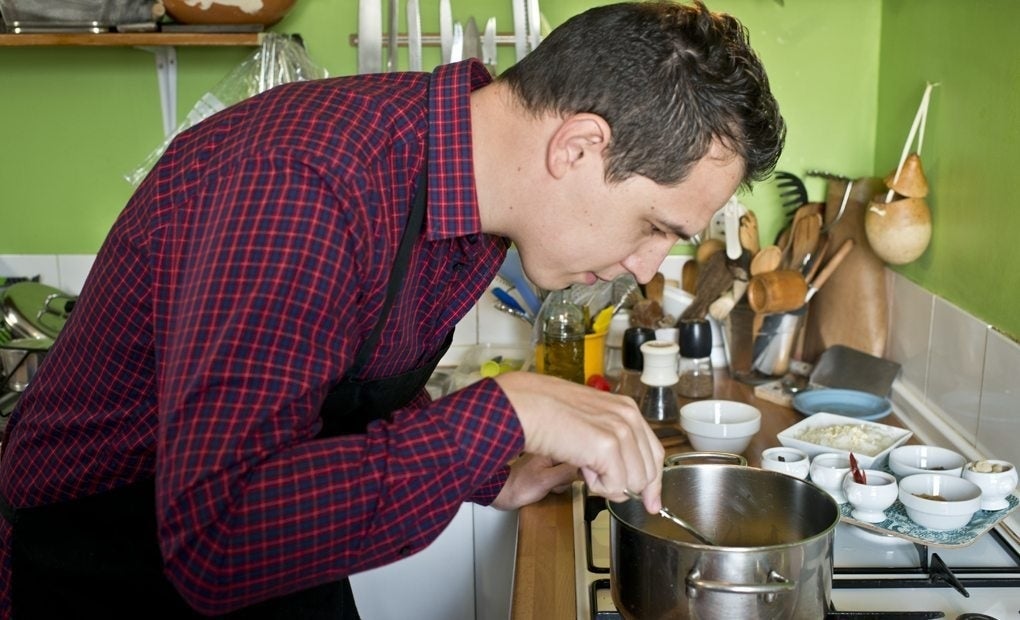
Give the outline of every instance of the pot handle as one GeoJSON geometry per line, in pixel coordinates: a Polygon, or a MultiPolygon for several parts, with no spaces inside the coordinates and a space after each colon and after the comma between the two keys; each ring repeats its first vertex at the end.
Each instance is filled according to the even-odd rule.
{"type": "Polygon", "coordinates": [[[666,467],[688,464],[709,464],[714,463],[733,464],[743,466],[747,466],[747,459],[741,455],[732,453],[724,452],[703,451],[701,452],[687,452],[672,454],[666,457],[664,461],[666,467]]]}
{"type": "Polygon", "coordinates": [[[687,591],[687,596],[692,599],[696,597],[699,590],[742,594],[765,595],[765,601],[771,603],[780,594],[791,592],[796,588],[796,584],[773,570],[769,572],[767,583],[755,584],[736,584],[702,579],[700,570],[695,568],[688,575],[686,579],[687,591]]]}

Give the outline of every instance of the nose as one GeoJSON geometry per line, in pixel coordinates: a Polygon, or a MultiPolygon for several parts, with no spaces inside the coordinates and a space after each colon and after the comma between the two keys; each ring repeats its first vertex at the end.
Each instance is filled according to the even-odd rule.
{"type": "Polygon", "coordinates": [[[660,247],[648,248],[644,248],[630,255],[621,263],[626,270],[632,274],[639,283],[644,284],[651,280],[662,264],[674,244],[670,243],[664,244],[660,247]]]}

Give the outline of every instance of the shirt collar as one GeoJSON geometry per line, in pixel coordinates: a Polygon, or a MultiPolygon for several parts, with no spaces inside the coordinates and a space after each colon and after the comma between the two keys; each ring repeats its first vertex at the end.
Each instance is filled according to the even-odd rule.
{"type": "Polygon", "coordinates": [[[475,58],[461,62],[439,66],[432,74],[429,101],[429,133],[428,156],[429,173],[427,237],[431,240],[481,233],[481,223],[478,210],[474,176],[470,110],[470,93],[492,82],[492,78],[482,63],[475,58]]]}

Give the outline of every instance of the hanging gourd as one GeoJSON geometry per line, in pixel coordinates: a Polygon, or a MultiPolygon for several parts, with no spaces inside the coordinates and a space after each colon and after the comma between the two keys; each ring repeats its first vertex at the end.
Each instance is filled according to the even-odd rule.
{"type": "Polygon", "coordinates": [[[888,193],[871,201],[865,214],[865,233],[875,254],[888,264],[900,265],[912,262],[922,255],[930,242],[932,230],[930,209],[925,199],[929,190],[920,156],[930,94],[934,84],[928,83],[909,134],[898,167],[884,179],[888,193]],[[917,152],[909,152],[916,136],[917,152]]]}

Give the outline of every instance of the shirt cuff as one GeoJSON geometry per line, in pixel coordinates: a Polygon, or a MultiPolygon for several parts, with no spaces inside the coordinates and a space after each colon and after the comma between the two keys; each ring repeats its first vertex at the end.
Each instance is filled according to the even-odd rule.
{"type": "Polygon", "coordinates": [[[476,488],[472,495],[468,499],[473,503],[484,506],[490,505],[496,498],[508,479],[510,470],[510,466],[506,465],[499,471],[483,484],[476,488]]]}

